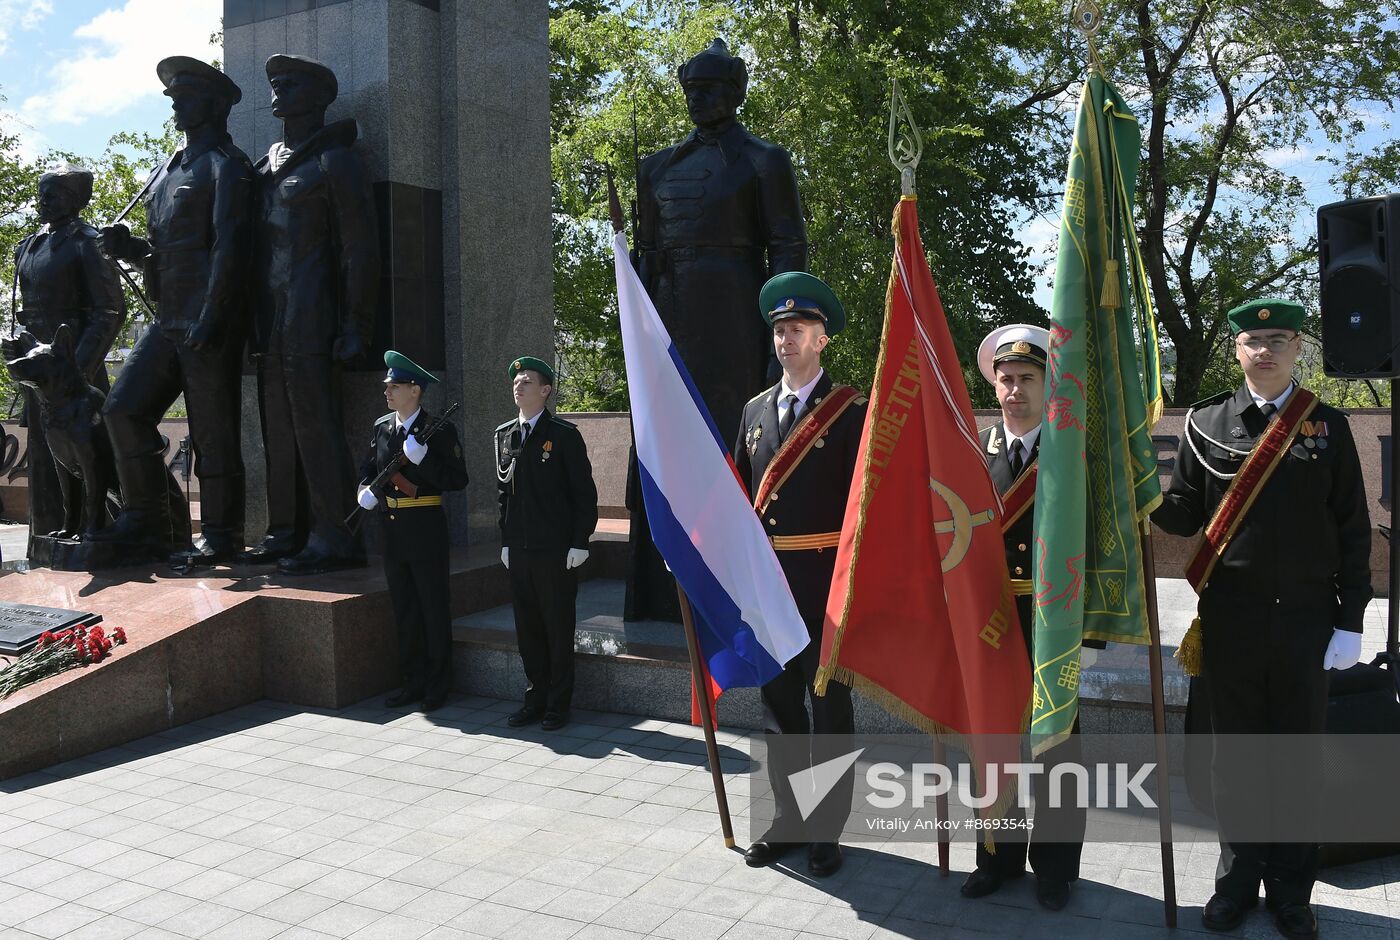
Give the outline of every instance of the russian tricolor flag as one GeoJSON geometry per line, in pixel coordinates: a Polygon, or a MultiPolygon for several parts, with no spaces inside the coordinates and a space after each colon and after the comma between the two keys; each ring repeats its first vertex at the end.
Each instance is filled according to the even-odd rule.
{"type": "Polygon", "coordinates": [[[701,653],[718,688],[762,685],[779,675],[784,665],[810,641],[779,562],[740,481],[731,456],[630,261],[624,233],[614,238],[615,266],[626,368],[638,465],[646,511],[654,542],[692,604],[701,653]]]}

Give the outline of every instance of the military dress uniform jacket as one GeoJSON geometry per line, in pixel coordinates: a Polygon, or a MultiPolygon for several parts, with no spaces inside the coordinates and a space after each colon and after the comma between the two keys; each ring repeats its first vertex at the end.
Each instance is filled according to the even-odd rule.
{"type": "MultiPolygon", "coordinates": [[[[380,502],[376,508],[383,518],[386,556],[399,560],[426,559],[443,555],[448,550],[445,516],[440,506],[395,508],[389,501],[409,497],[390,482],[378,495],[380,502]]],[[[419,465],[406,461],[399,471],[406,480],[417,486],[416,498],[440,496],[446,492],[464,488],[469,481],[458,436],[454,426],[449,422],[440,427],[427,441],[428,451],[419,465]]],[[[368,452],[360,467],[361,485],[368,485],[385,465],[402,451],[403,439],[396,432],[395,413],[391,412],[376,421],[368,452]]],[[[421,409],[409,430],[421,440],[421,435],[435,417],[421,409]]]]}
{"type": "MultiPolygon", "coordinates": [[[[765,531],[780,549],[777,554],[799,608],[813,636],[819,636],[835,564],[836,548],[781,550],[781,537],[841,532],[850,484],[855,471],[867,403],[862,395],[846,409],[815,443],[781,486],[775,489],[760,516],[765,531]]],[[[736,467],[751,496],[757,491],[763,476],[780,447],[777,419],[781,382],[751,400],[744,408],[740,434],[733,448],[736,467]]],[[[824,373],[812,390],[805,407],[788,434],[794,435],[834,387],[829,376],[824,373]]]]}
{"type": "MultiPolygon", "coordinates": [[[[1330,626],[1360,632],[1365,608],[1372,595],[1369,565],[1371,532],[1359,459],[1347,418],[1341,411],[1320,403],[1269,480],[1264,484],[1202,592],[1203,611],[1213,596],[1273,600],[1279,605],[1323,599],[1335,609],[1330,626]]],[[[1236,473],[1255,442],[1268,424],[1245,385],[1233,393],[1223,393],[1197,404],[1191,420],[1201,433],[1187,425],[1169,489],[1151,520],[1167,532],[1191,537],[1208,523],[1231,481],[1216,475],[1236,473]],[[1231,450],[1206,441],[1206,436],[1231,450]]]]}
{"type": "Polygon", "coordinates": [[[145,197],[149,250],[144,259],[147,294],[155,301],[160,328],[180,332],[200,321],[242,337],[248,299],[247,266],[251,249],[251,205],[254,176],[249,158],[226,136],[221,140],[197,143],[176,152],[159,173],[163,173],[145,197]]]}
{"type": "Polygon", "coordinates": [[[115,264],[98,250],[96,229],[80,219],[74,219],[59,228],[48,227],[22,240],[15,253],[15,274],[22,307],[17,312],[17,321],[42,342],[51,343],[58,326],[66,322],[74,332],[77,359],[90,383],[104,391],[109,387],[104,360],[125,317],[125,302],[115,264]]]}
{"type": "Polygon", "coordinates": [[[256,163],[258,186],[257,256],[261,290],[255,321],[255,350],[299,356],[330,356],[335,339],[343,335],[355,335],[369,343],[379,288],[380,258],[373,191],[362,161],[352,148],[358,130],[354,120],[343,120],[323,127],[273,170],[267,155],[256,163]]]}
{"type": "Polygon", "coordinates": [[[504,548],[566,552],[570,548],[586,549],[597,524],[597,493],[584,441],[576,426],[545,409],[522,446],[517,442],[518,418],[496,427],[494,437],[498,474],[499,523],[504,548]]]}

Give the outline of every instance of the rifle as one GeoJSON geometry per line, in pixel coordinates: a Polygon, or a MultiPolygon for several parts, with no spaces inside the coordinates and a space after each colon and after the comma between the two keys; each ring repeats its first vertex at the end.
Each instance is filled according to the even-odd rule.
{"type": "MultiPolygon", "coordinates": [[[[390,458],[370,483],[367,488],[378,496],[383,487],[395,477],[408,460],[406,454],[401,450],[390,458]]],[[[420,443],[425,443],[446,423],[448,419],[460,406],[458,402],[454,402],[438,416],[417,437],[420,443]]],[[[362,509],[358,504],[347,516],[344,522],[353,532],[357,530],[362,509]]]]}

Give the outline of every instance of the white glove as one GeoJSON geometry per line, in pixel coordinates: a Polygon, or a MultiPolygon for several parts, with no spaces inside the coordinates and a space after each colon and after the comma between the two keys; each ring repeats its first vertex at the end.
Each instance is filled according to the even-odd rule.
{"type": "Polygon", "coordinates": [[[586,561],[589,556],[589,551],[584,549],[571,548],[568,552],[566,560],[566,569],[571,569],[579,567],[586,561]]]}
{"type": "Polygon", "coordinates": [[[1358,663],[1362,649],[1362,633],[1335,628],[1324,657],[1324,669],[1345,670],[1358,663]]]}
{"type": "Polygon", "coordinates": [[[412,433],[406,436],[403,446],[403,451],[409,461],[416,465],[420,465],[428,450],[428,444],[419,442],[412,433]]]}
{"type": "Polygon", "coordinates": [[[509,548],[504,546],[501,550],[501,562],[504,567],[509,568],[509,548]]]}
{"type": "Polygon", "coordinates": [[[363,487],[360,491],[357,500],[360,507],[366,510],[373,510],[378,504],[378,499],[372,491],[367,487],[363,487]]]}

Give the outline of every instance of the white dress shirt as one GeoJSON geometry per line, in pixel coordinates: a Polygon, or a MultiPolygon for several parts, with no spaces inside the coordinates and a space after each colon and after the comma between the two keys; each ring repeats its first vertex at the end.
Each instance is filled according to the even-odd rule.
{"type": "Polygon", "coordinates": [[[807,402],[815,386],[824,374],[824,370],[819,368],[815,377],[799,389],[790,389],[785,376],[780,385],[778,403],[778,420],[781,427],[788,408],[787,400],[789,396],[796,395],[797,400],[793,406],[795,413],[793,419],[794,423],[807,409],[807,402]]]}

